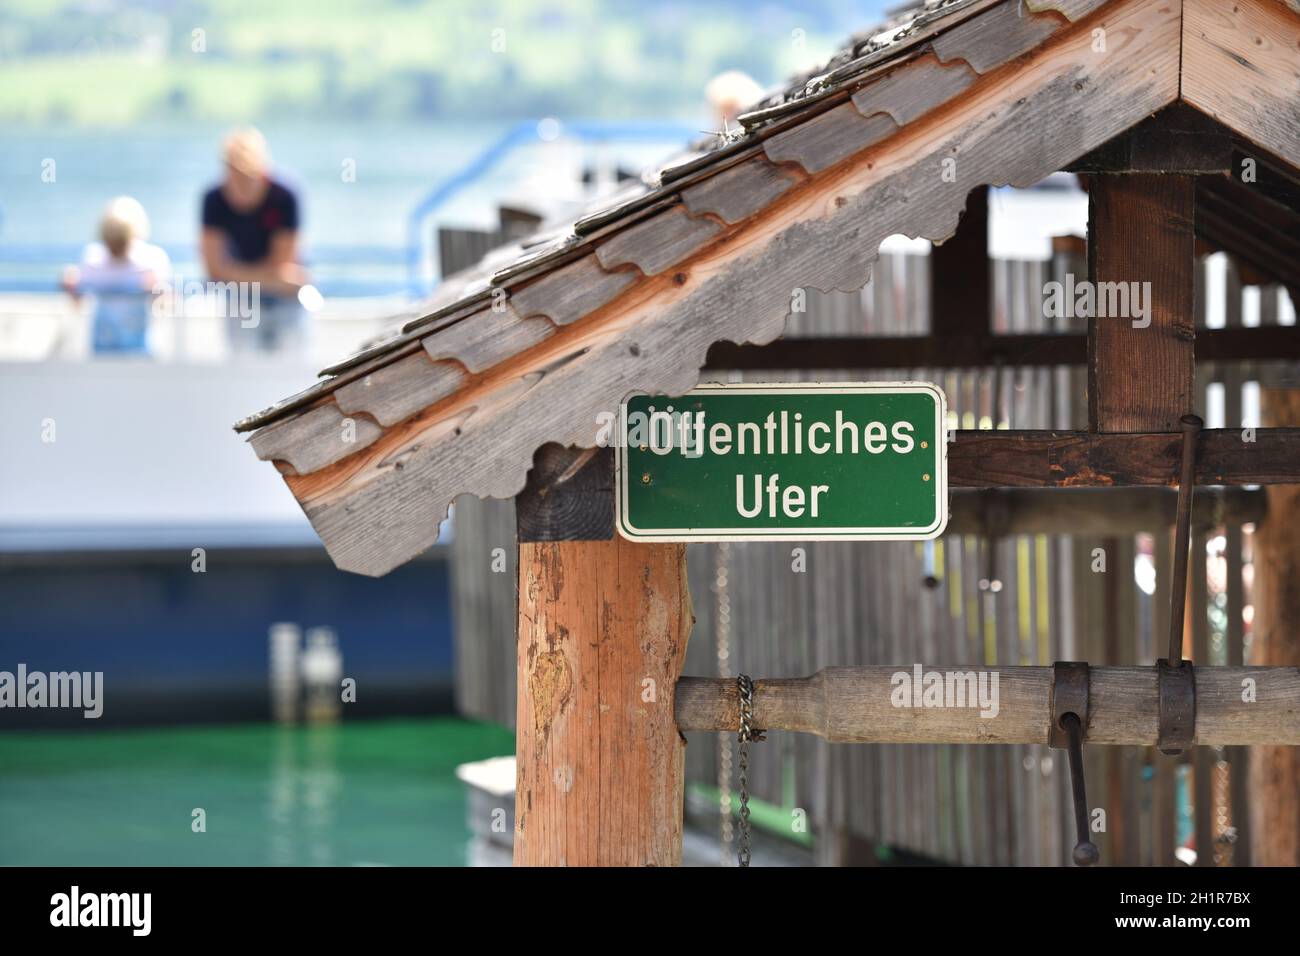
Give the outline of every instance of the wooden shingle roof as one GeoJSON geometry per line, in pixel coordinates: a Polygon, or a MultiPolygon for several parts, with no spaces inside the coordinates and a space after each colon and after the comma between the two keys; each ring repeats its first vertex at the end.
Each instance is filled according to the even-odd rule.
{"type": "Polygon", "coordinates": [[[475,269],[446,280],[428,309],[373,346],[327,369],[313,387],[239,423],[260,458],[274,461],[340,568],[380,575],[433,544],[450,502],[459,494],[509,498],[522,489],[536,449],[549,442],[591,447],[602,419],[632,392],[680,394],[695,385],[709,346],[718,341],[766,343],[781,335],[797,288],[857,290],[867,282],[880,242],[896,232],[941,241],[954,232],[968,192],[980,184],[1030,186],[1181,98],[1291,166],[1300,166],[1300,18],[1278,0],[952,0],[917,7],[892,24],[856,38],[822,70],[774,93],[741,118],[741,129],[705,142],[564,228],[493,252],[475,269]]]}

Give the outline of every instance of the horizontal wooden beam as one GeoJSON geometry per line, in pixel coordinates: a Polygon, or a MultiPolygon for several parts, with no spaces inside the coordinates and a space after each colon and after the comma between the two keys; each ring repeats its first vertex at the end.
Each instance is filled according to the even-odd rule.
{"type": "Polygon", "coordinates": [[[1128,174],[1132,173],[1195,174],[1231,173],[1234,141],[1231,131],[1200,112],[1179,101],[1167,107],[1067,166],[1066,171],[1078,173],[1128,174]]]}
{"type": "MultiPolygon", "coordinates": [[[[1046,487],[1176,486],[1182,442],[1181,433],[1107,433],[993,430],[958,430],[948,448],[948,485],[953,488],[1046,487]]],[[[1262,428],[1253,430],[1217,429],[1201,431],[1197,446],[1196,481],[1203,485],[1285,484],[1300,483],[1300,428],[1262,428]]]]}
{"type": "MultiPolygon", "coordinates": [[[[1105,488],[1027,488],[974,490],[966,489],[954,490],[950,496],[950,518],[945,533],[996,536],[1020,534],[1114,535],[1165,529],[1175,524],[1177,493],[1174,489],[1149,487],[1105,488]]],[[[1194,496],[1192,527],[1206,529],[1220,525],[1235,526],[1262,521],[1267,511],[1267,495],[1262,489],[1234,488],[1205,489],[1194,496]]]]}
{"type": "MultiPolygon", "coordinates": [[[[727,341],[714,344],[708,352],[706,369],[730,370],[841,369],[973,368],[998,365],[1013,366],[1086,365],[1088,340],[1085,334],[1045,333],[1041,334],[998,334],[986,336],[828,337],[779,339],[765,345],[738,345],[727,341]]],[[[1300,360],[1300,326],[1273,326],[1197,330],[1196,355],[1199,361],[1249,361],[1300,360]]]]}
{"type": "MultiPolygon", "coordinates": [[[[938,674],[946,689],[948,675],[953,675],[952,688],[969,686],[963,675],[971,675],[984,694],[965,706],[911,706],[917,701],[902,699],[903,688],[914,689],[917,665],[828,667],[810,677],[754,681],[754,722],[755,728],[810,733],[832,742],[1046,744],[1051,720],[1052,667],[923,666],[921,687],[929,673],[938,674]]],[[[1196,702],[1195,743],[1205,745],[1300,744],[1300,667],[1198,667],[1195,672],[1196,702]],[[1242,702],[1244,689],[1253,688],[1254,702],[1242,702]]],[[[1154,667],[1091,667],[1089,716],[1085,739],[1088,744],[1155,745],[1158,715],[1157,673],[1154,667]]],[[[738,694],[734,679],[682,677],[675,689],[676,722],[680,731],[735,732],[738,728],[738,694]]],[[[945,702],[954,704],[961,699],[951,694],[945,702]]]]}
{"type": "Polygon", "coordinates": [[[515,498],[518,541],[529,542],[585,540],[608,540],[614,536],[614,461],[612,448],[565,448],[553,442],[537,449],[525,489],[515,498]]]}

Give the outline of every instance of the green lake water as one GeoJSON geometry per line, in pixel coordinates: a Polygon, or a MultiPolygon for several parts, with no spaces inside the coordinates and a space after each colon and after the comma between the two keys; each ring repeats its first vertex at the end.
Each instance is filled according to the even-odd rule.
{"type": "Polygon", "coordinates": [[[74,732],[15,732],[0,734],[0,865],[434,865],[464,866],[469,838],[464,787],[454,774],[459,763],[514,752],[513,733],[500,727],[454,718],[362,722],[312,729],[264,725],[74,732]],[[194,832],[195,808],[206,813],[206,832],[194,832]]]}

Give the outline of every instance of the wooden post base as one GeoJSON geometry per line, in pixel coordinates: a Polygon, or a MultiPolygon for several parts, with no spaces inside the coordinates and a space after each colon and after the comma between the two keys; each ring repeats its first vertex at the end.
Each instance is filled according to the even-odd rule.
{"type": "Polygon", "coordinates": [[[673,688],[680,675],[693,618],[687,583],[684,545],[632,543],[616,536],[612,540],[525,542],[519,544],[517,773],[514,860],[516,865],[672,866],[681,864],[685,741],[676,728],[673,688]]]}

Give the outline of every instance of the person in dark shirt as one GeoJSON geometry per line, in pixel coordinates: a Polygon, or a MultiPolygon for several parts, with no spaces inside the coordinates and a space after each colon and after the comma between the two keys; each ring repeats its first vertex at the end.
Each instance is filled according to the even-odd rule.
{"type": "Polygon", "coordinates": [[[299,260],[299,211],[297,198],[292,191],[269,175],[269,158],[264,137],[253,128],[232,132],[223,144],[224,180],[204,195],[202,207],[201,255],[210,280],[215,283],[234,284],[226,314],[231,347],[235,352],[301,348],[305,343],[304,315],[298,303],[299,291],[310,281],[299,260]]]}

